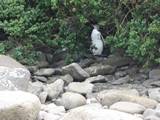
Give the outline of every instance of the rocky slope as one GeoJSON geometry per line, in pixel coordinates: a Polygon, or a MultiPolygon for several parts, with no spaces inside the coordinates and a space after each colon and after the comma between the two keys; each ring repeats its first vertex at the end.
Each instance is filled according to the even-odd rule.
{"type": "MultiPolygon", "coordinates": [[[[28,87],[27,92],[21,92],[23,93],[22,97],[28,95],[27,99],[32,97],[27,94],[35,94],[32,96],[34,99],[30,101],[24,99],[24,101],[19,103],[15,102],[13,96],[0,98],[0,101],[3,101],[3,105],[8,107],[4,107],[0,108],[0,118],[3,118],[3,120],[22,120],[21,117],[10,118],[7,110],[11,110],[18,111],[12,114],[19,114],[24,115],[20,111],[18,106],[25,108],[28,115],[27,120],[94,120],[159,120],[160,109],[159,105],[160,99],[160,68],[152,69],[143,69],[138,67],[130,58],[115,55],[111,55],[107,58],[86,59],[78,63],[73,63],[66,66],[59,67],[55,68],[41,64],[40,66],[27,66],[27,67],[31,74],[31,80],[28,80],[28,75],[22,79],[24,80],[18,79],[28,87]],[[32,111],[28,112],[28,107],[32,110],[37,105],[37,109],[35,110],[34,117],[28,117],[33,116],[32,111]],[[39,98],[41,105],[34,101],[39,98]],[[8,100],[8,99],[13,100],[12,106],[8,100]],[[23,82],[23,80],[28,81],[29,82],[23,82]],[[23,106],[25,102],[27,106],[23,106]],[[1,112],[2,109],[6,112],[1,112]],[[8,114],[8,118],[2,116],[7,116],[8,114]]],[[[17,89],[11,89],[7,86],[0,91],[0,96],[8,93],[6,90],[11,90],[14,92],[15,96],[19,94],[19,90],[24,90],[19,87],[20,84],[13,81],[16,79],[8,79],[9,83],[12,83],[17,89]]],[[[12,67],[5,65],[8,69],[14,68],[18,69],[20,67],[15,65],[15,60],[12,64],[12,67]]],[[[0,69],[0,75],[2,74],[1,81],[5,81],[2,78],[7,78],[7,74],[5,77],[3,76],[5,69],[0,69]]],[[[17,75],[15,71],[11,71],[12,75],[15,73],[17,77],[21,77],[19,73],[17,75]]],[[[0,64],[0,67],[4,68],[4,64],[0,64]]],[[[25,115],[23,120],[27,119],[25,115]]],[[[0,62],[2,59],[0,56],[0,62]]],[[[14,78],[16,76],[11,76],[14,78]]]]}

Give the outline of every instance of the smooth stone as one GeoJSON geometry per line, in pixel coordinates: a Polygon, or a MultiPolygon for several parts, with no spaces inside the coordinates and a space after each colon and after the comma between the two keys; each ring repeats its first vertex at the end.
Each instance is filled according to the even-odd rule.
{"type": "Polygon", "coordinates": [[[90,83],[84,82],[73,82],[69,84],[67,88],[67,91],[69,91],[78,93],[83,94],[92,93],[94,85],[90,83]]]}
{"type": "Polygon", "coordinates": [[[139,104],[130,102],[117,102],[113,104],[110,106],[110,109],[115,110],[122,111],[120,112],[125,112],[133,114],[140,114],[144,112],[146,108],[143,106],[139,104]]]}
{"type": "Polygon", "coordinates": [[[72,81],[73,83],[73,77],[69,74],[65,74],[67,75],[61,76],[61,79],[67,84],[71,83],[72,81]]]}
{"type": "Polygon", "coordinates": [[[81,94],[69,92],[65,92],[67,93],[62,94],[61,103],[61,105],[65,107],[65,109],[70,109],[78,107],[86,104],[86,101],[85,96],[84,98],[81,94]]]}
{"type": "Polygon", "coordinates": [[[143,114],[144,120],[160,120],[160,111],[158,110],[148,109],[147,108],[143,114]]]}
{"type": "Polygon", "coordinates": [[[5,120],[35,120],[37,117],[40,110],[41,104],[37,96],[34,95],[30,93],[19,91],[0,91],[0,119],[5,120]]]}
{"type": "Polygon", "coordinates": [[[133,94],[128,91],[119,91],[105,92],[104,91],[100,92],[97,96],[97,98],[102,105],[106,105],[109,106],[117,102],[122,101],[131,102],[139,104],[147,108],[154,108],[158,103],[158,102],[152,99],[146,97],[138,96],[133,94]]]}
{"type": "Polygon", "coordinates": [[[39,98],[42,104],[44,104],[46,102],[48,94],[48,93],[44,91],[39,94],[39,98]]]}
{"type": "Polygon", "coordinates": [[[90,75],[80,67],[81,66],[76,63],[72,63],[72,64],[62,67],[63,73],[65,74],[69,74],[75,79],[81,81],[89,77],[90,75]]]}
{"type": "Polygon", "coordinates": [[[60,119],[61,120],[144,120],[140,118],[130,114],[118,111],[105,109],[97,107],[85,105],[86,106],[82,106],[71,110],[60,119]]]}

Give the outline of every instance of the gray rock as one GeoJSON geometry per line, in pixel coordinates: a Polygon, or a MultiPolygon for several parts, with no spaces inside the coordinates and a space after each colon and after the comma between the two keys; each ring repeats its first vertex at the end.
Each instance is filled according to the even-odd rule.
{"type": "Polygon", "coordinates": [[[145,107],[139,104],[138,104],[131,102],[117,102],[110,106],[110,109],[115,110],[122,111],[120,112],[125,112],[133,114],[140,114],[144,112],[145,111],[145,107]]]}
{"type": "Polygon", "coordinates": [[[152,99],[150,99],[146,97],[138,96],[133,94],[126,89],[126,91],[123,90],[115,91],[103,92],[105,91],[100,92],[97,96],[97,98],[102,105],[106,105],[109,106],[115,103],[120,101],[133,102],[141,105],[147,108],[154,108],[158,103],[158,102],[152,99]]]}
{"type": "Polygon", "coordinates": [[[82,94],[92,93],[94,85],[90,83],[84,82],[73,82],[69,84],[67,88],[67,91],[76,92],[82,94]]]}
{"type": "Polygon", "coordinates": [[[45,92],[41,92],[39,95],[40,102],[43,104],[45,103],[48,95],[48,93],[44,91],[45,92]]]}
{"type": "Polygon", "coordinates": [[[33,76],[33,77],[37,82],[37,80],[43,82],[47,82],[47,78],[43,76],[33,76]]]}
{"type": "Polygon", "coordinates": [[[133,64],[133,60],[132,62],[131,58],[127,57],[124,57],[116,55],[110,55],[107,60],[103,61],[102,64],[106,65],[110,65],[116,67],[120,67],[128,65],[133,64]]]}
{"type": "Polygon", "coordinates": [[[41,92],[42,92],[44,87],[43,83],[42,83],[38,81],[32,83],[31,81],[30,83],[27,91],[31,93],[37,95],[35,96],[39,96],[41,92]]]}
{"type": "Polygon", "coordinates": [[[149,98],[153,99],[159,102],[160,102],[160,88],[151,88],[153,89],[149,89],[148,92],[149,98]]]}
{"type": "Polygon", "coordinates": [[[126,71],[119,71],[115,73],[115,78],[118,79],[122,77],[125,77],[127,75],[126,71]]]}
{"type": "Polygon", "coordinates": [[[70,74],[74,79],[82,81],[83,80],[89,77],[89,74],[85,71],[76,63],[72,63],[72,64],[65,66],[62,68],[63,72],[63,73],[68,74],[70,74]]]}
{"type": "Polygon", "coordinates": [[[143,114],[144,120],[159,120],[160,118],[160,111],[158,110],[148,109],[147,108],[143,114]]]}
{"type": "Polygon", "coordinates": [[[42,68],[40,69],[34,73],[34,75],[43,76],[50,76],[54,74],[55,74],[55,69],[51,68],[42,68]]]}
{"type": "Polygon", "coordinates": [[[26,92],[18,91],[0,91],[0,118],[3,120],[35,120],[37,117],[40,110],[41,105],[39,99],[34,95],[26,92]]]}
{"type": "Polygon", "coordinates": [[[115,69],[115,68],[109,65],[95,65],[97,66],[93,66],[86,68],[85,69],[86,73],[87,72],[92,76],[101,75],[105,75],[114,73],[115,69]]]}
{"type": "Polygon", "coordinates": [[[122,84],[127,83],[130,81],[130,78],[128,74],[127,76],[120,78],[119,79],[112,82],[113,85],[118,85],[122,84]]]}
{"type": "Polygon", "coordinates": [[[81,95],[77,93],[67,92],[63,94],[62,93],[61,104],[62,105],[67,109],[70,109],[78,107],[86,104],[86,100],[85,97],[84,97],[81,95]]]}
{"type": "Polygon", "coordinates": [[[153,70],[149,72],[149,79],[154,79],[159,80],[160,78],[160,69],[153,69],[153,70]]]}
{"type": "Polygon", "coordinates": [[[50,84],[54,82],[58,79],[61,79],[61,75],[53,75],[50,77],[48,77],[48,79],[47,83],[50,84]]]}
{"type": "Polygon", "coordinates": [[[82,106],[71,110],[65,115],[60,120],[144,120],[140,118],[130,114],[117,111],[113,110],[111,110],[100,108],[96,106],[97,107],[93,106],[87,105],[86,106],[82,106]]]}
{"type": "Polygon", "coordinates": [[[91,77],[86,79],[85,82],[91,83],[102,82],[107,82],[105,77],[101,75],[97,75],[99,76],[91,77]]]}
{"type": "Polygon", "coordinates": [[[45,90],[48,94],[49,99],[53,99],[57,98],[60,94],[61,93],[63,92],[64,82],[62,79],[59,79],[57,80],[53,83],[49,84],[46,86],[45,90]]]}
{"type": "Polygon", "coordinates": [[[65,83],[68,84],[72,82],[73,82],[73,77],[69,74],[65,74],[67,75],[61,76],[62,81],[63,79],[65,83]]]}
{"type": "Polygon", "coordinates": [[[29,71],[22,65],[15,60],[11,58],[8,56],[0,55],[0,90],[18,90],[16,89],[26,91],[28,87],[29,83],[30,77],[31,76],[29,71]]]}

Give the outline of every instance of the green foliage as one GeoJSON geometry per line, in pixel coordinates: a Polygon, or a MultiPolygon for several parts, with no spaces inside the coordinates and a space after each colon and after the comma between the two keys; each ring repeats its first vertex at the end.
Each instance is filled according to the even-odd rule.
{"type": "Polygon", "coordinates": [[[113,50],[118,48],[122,48],[125,50],[126,54],[143,63],[148,64],[152,62],[160,62],[160,56],[158,50],[160,47],[159,43],[160,43],[159,37],[160,35],[160,10],[159,8],[160,4],[160,0],[145,0],[143,1],[129,0],[64,0],[0,0],[0,29],[3,29],[8,36],[8,40],[4,42],[0,42],[0,53],[3,54],[14,51],[10,53],[17,59],[23,62],[30,64],[35,63],[39,51],[43,51],[43,49],[37,49],[37,45],[40,48],[46,46],[52,50],[62,49],[66,51],[67,55],[66,61],[67,63],[72,62],[77,59],[84,56],[89,53],[90,38],[90,34],[92,29],[90,25],[93,21],[97,21],[100,26],[103,30],[102,33],[106,38],[106,42],[111,46],[113,50]]]}

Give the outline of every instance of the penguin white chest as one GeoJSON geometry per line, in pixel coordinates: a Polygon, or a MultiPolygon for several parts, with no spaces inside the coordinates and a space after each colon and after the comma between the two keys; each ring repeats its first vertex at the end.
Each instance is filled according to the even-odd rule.
{"type": "Polygon", "coordinates": [[[92,53],[95,55],[101,55],[103,51],[103,43],[102,39],[101,34],[97,29],[93,29],[91,36],[92,42],[92,46],[91,44],[92,48],[92,53]]]}

